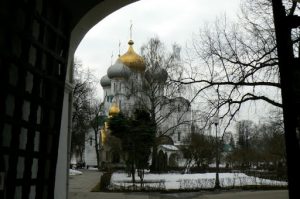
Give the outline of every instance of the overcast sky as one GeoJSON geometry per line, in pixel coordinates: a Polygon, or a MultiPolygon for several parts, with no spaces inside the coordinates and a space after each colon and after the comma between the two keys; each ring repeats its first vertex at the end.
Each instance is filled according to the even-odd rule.
{"type": "MultiPolygon", "coordinates": [[[[131,4],[116,11],[102,20],[89,31],[79,45],[75,53],[75,57],[81,60],[84,67],[89,68],[98,79],[105,75],[109,66],[116,61],[119,50],[119,41],[121,45],[120,51],[121,55],[127,51],[128,47],[127,43],[130,37],[130,21],[132,21],[133,27],[132,34],[132,38],[135,43],[134,46],[135,51],[139,53],[141,45],[147,42],[149,38],[157,36],[169,47],[175,42],[183,47],[191,40],[193,34],[197,33],[200,27],[213,22],[217,18],[223,17],[225,14],[229,20],[235,20],[240,6],[240,0],[142,0],[131,4]],[[114,57],[111,59],[112,53],[114,57]]],[[[254,114],[258,110],[247,109],[243,111],[245,118],[254,114]]],[[[102,101],[102,89],[98,83],[97,95],[102,101]]]]}
{"type": "Polygon", "coordinates": [[[75,53],[75,57],[82,61],[84,66],[90,68],[99,79],[106,74],[106,72],[111,63],[116,61],[119,49],[119,41],[121,44],[121,54],[125,53],[128,47],[127,43],[130,37],[130,20],[133,24],[132,37],[135,43],[134,48],[138,53],[142,44],[146,43],[149,38],[157,36],[168,46],[175,42],[181,46],[185,46],[186,42],[191,39],[193,33],[197,33],[199,29],[202,25],[213,21],[218,17],[223,16],[225,13],[232,18],[234,18],[239,7],[240,0],[152,0],[142,0],[124,7],[116,11],[101,21],[88,32],[78,47],[75,53]],[[110,59],[113,53],[113,60],[110,59]]]}

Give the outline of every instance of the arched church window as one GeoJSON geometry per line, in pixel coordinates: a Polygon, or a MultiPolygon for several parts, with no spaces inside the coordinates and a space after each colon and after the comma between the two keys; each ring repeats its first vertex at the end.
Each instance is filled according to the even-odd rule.
{"type": "Polygon", "coordinates": [[[114,83],[114,92],[118,91],[117,90],[117,85],[118,84],[114,83]]]}

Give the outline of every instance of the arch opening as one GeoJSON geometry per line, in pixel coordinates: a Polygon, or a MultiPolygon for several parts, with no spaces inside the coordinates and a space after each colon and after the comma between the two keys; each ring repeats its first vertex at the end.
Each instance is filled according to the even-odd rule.
{"type": "MultiPolygon", "coordinates": [[[[42,197],[48,194],[47,198],[67,198],[68,169],[69,163],[70,123],[72,111],[72,78],[73,72],[72,68],[74,53],[80,41],[92,26],[109,14],[124,6],[137,1],[133,0],[95,1],[81,4],[83,12],[79,14],[73,13],[67,17],[66,6],[75,3],[67,0],[48,2],[42,0],[35,4],[30,4],[16,8],[13,4],[19,5],[20,2],[6,0],[0,9],[6,21],[14,20],[10,24],[6,23],[7,29],[0,32],[1,37],[9,39],[0,41],[0,48],[6,51],[0,54],[1,64],[5,66],[2,75],[4,81],[0,104],[1,120],[1,135],[4,140],[1,144],[1,180],[3,175],[8,176],[8,181],[5,181],[4,187],[7,191],[7,198],[14,198],[20,196],[17,194],[23,194],[25,198],[31,196],[42,197]],[[45,29],[52,30],[39,38],[34,38],[35,34],[42,34],[45,29]],[[59,101],[58,103],[47,106],[47,102],[59,101]],[[29,25],[25,28],[24,21],[19,19],[26,19],[29,25]],[[67,21],[74,27],[68,30],[67,21]],[[55,126],[55,129],[44,129],[49,126],[55,126]],[[43,125],[31,125],[41,121],[43,125]],[[34,143],[36,138],[40,144],[25,144],[34,143]],[[20,171],[23,178],[17,179],[20,171]],[[53,85],[61,85],[65,83],[65,86],[57,86],[57,90],[53,85]],[[32,189],[27,182],[32,182],[32,189]],[[44,74],[45,68],[49,71],[44,74]],[[33,93],[27,92],[28,88],[33,93]],[[46,181],[51,183],[45,185],[46,181]],[[58,80],[54,84],[53,80],[58,80]]],[[[288,78],[294,77],[293,72],[283,68],[281,72],[283,78],[287,83],[283,85],[284,97],[286,126],[292,134],[299,130],[299,114],[293,110],[299,102],[292,98],[298,94],[293,88],[298,81],[290,82],[288,78]]],[[[299,176],[297,158],[290,168],[295,171],[294,176],[299,176]]],[[[293,157],[292,153],[299,151],[299,146],[288,151],[288,156],[293,157]]],[[[299,62],[291,63],[283,56],[280,64],[290,63],[292,65],[299,62]]],[[[291,142],[294,147],[296,142],[288,138],[287,143],[291,142]]],[[[160,153],[161,158],[165,161],[166,157],[160,153]]],[[[4,194],[1,189],[0,194],[4,194]]]]}

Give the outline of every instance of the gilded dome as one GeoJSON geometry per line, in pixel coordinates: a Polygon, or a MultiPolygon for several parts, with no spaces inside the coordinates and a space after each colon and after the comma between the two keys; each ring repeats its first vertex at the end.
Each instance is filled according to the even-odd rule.
{"type": "Polygon", "coordinates": [[[102,128],[101,131],[101,143],[104,144],[106,143],[107,137],[107,133],[105,128],[102,128]]]}
{"type": "Polygon", "coordinates": [[[110,117],[115,116],[120,112],[120,110],[117,104],[115,103],[113,103],[109,110],[109,116],[112,116],[110,117]]]}
{"type": "Polygon", "coordinates": [[[135,43],[131,40],[128,42],[129,46],[128,51],[119,58],[122,63],[123,63],[131,69],[134,70],[141,72],[145,71],[145,64],[143,58],[136,53],[135,52],[132,46],[135,43]]]}
{"type": "Polygon", "coordinates": [[[100,81],[101,86],[103,87],[107,87],[111,86],[111,81],[107,75],[106,75],[102,77],[100,81]]]}
{"type": "Polygon", "coordinates": [[[129,76],[130,72],[129,68],[120,61],[120,57],[115,63],[116,64],[111,65],[108,69],[107,71],[107,75],[110,79],[115,78],[127,78],[129,76]]]}

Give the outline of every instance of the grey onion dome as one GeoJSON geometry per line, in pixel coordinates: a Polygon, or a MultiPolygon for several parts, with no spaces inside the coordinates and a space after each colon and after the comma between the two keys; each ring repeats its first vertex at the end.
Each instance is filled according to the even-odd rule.
{"type": "Polygon", "coordinates": [[[116,78],[128,78],[130,74],[130,69],[126,66],[118,59],[115,63],[116,64],[114,64],[108,68],[107,72],[107,76],[111,79],[116,78]]]}
{"type": "Polygon", "coordinates": [[[168,76],[168,72],[164,69],[159,67],[155,67],[148,69],[145,73],[145,79],[146,77],[148,81],[152,81],[150,80],[156,81],[162,83],[163,83],[167,80],[168,76]]]}
{"type": "Polygon", "coordinates": [[[100,83],[102,87],[106,87],[111,86],[111,81],[107,75],[106,75],[102,77],[100,81],[100,83]]]}
{"type": "Polygon", "coordinates": [[[190,106],[190,101],[187,99],[183,97],[175,97],[177,98],[173,98],[174,102],[176,102],[182,105],[183,107],[184,105],[188,107],[190,106]]]}

